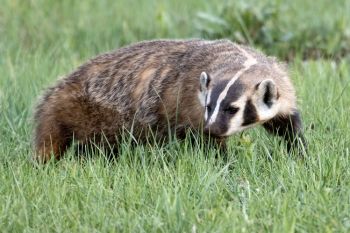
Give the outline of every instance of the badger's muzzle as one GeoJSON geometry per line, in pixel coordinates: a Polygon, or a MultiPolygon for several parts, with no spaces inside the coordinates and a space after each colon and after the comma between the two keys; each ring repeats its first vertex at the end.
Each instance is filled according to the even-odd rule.
{"type": "Polygon", "coordinates": [[[224,135],[227,130],[228,129],[224,127],[220,127],[220,125],[215,123],[210,125],[209,124],[205,124],[207,125],[205,126],[203,132],[207,135],[218,138],[224,137],[224,135]]]}

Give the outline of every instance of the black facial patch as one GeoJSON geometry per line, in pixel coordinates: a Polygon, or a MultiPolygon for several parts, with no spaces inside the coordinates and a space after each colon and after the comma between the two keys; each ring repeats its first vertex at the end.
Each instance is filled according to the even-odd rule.
{"type": "MultiPolygon", "coordinates": [[[[225,98],[222,102],[220,107],[219,112],[223,111],[224,108],[229,105],[233,102],[237,100],[242,94],[244,90],[244,85],[238,80],[236,80],[234,84],[230,87],[227,94],[225,98]]],[[[215,85],[214,86],[211,93],[210,102],[207,107],[213,111],[217,102],[217,100],[227,85],[230,80],[226,80],[220,82],[215,85]]],[[[210,117],[212,112],[208,110],[208,120],[210,117]]]]}
{"type": "Polygon", "coordinates": [[[211,92],[210,101],[207,105],[208,114],[208,118],[209,120],[211,116],[213,111],[214,111],[217,100],[219,96],[225,88],[229,81],[230,80],[225,80],[220,82],[215,85],[214,86],[211,92]]]}
{"type": "Polygon", "coordinates": [[[225,99],[224,100],[225,102],[229,104],[237,100],[241,97],[245,87],[244,86],[242,82],[238,79],[234,82],[234,83],[229,89],[225,99]]]}
{"type": "Polygon", "coordinates": [[[242,95],[244,91],[244,85],[238,80],[236,80],[234,84],[230,87],[225,98],[222,102],[220,107],[219,112],[233,116],[239,109],[235,107],[231,106],[231,103],[237,101],[242,95]],[[228,114],[230,112],[233,114],[228,114]]]}
{"type": "Polygon", "coordinates": [[[209,126],[205,128],[205,133],[212,135],[210,136],[219,137],[221,136],[228,131],[229,124],[231,118],[225,114],[221,112],[218,113],[218,114],[215,122],[209,126]]]}
{"type": "Polygon", "coordinates": [[[224,80],[226,81],[222,81],[213,86],[211,93],[209,106],[210,105],[215,105],[219,96],[225,88],[227,86],[228,82],[228,80],[224,80]]]}
{"type": "Polygon", "coordinates": [[[251,99],[249,99],[246,104],[243,114],[243,121],[242,126],[246,126],[250,124],[254,123],[258,121],[258,117],[256,108],[255,107],[252,103],[251,99]]]}

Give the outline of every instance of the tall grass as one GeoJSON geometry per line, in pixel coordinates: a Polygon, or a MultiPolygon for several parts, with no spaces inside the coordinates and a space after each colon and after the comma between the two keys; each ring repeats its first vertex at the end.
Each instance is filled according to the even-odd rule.
{"type": "MultiPolygon", "coordinates": [[[[350,135],[349,128],[350,114],[350,70],[347,58],[340,55],[337,62],[330,60],[303,61],[295,57],[290,64],[291,77],[296,87],[303,118],[306,137],[309,143],[309,155],[303,160],[294,155],[287,155],[285,145],[259,128],[231,137],[228,156],[223,158],[214,148],[192,145],[190,139],[183,142],[176,141],[163,145],[143,145],[133,146],[126,142],[119,145],[120,150],[117,161],[106,161],[104,152],[97,150],[86,159],[77,158],[72,148],[62,160],[44,165],[37,165],[31,162],[32,110],[38,95],[59,76],[66,74],[90,57],[102,52],[139,40],[165,37],[182,38],[207,36],[197,27],[198,19],[203,26],[208,22],[203,17],[219,16],[225,3],[218,1],[106,1],[34,1],[2,0],[0,10],[0,232],[7,232],[239,232],[350,232],[350,135]]],[[[279,17],[298,35],[301,29],[319,21],[332,25],[341,17],[349,17],[343,13],[349,7],[346,1],[317,1],[317,5],[310,1],[292,1],[279,17]]],[[[270,53],[283,54],[284,50],[278,42],[275,52],[273,42],[270,47],[262,48],[270,53]]],[[[301,38],[295,52],[302,54],[304,44],[301,38]]],[[[286,4],[281,1],[258,1],[262,4],[286,4]]],[[[337,34],[326,36],[336,41],[337,34]]],[[[323,45],[311,42],[311,46],[323,45]]]]}

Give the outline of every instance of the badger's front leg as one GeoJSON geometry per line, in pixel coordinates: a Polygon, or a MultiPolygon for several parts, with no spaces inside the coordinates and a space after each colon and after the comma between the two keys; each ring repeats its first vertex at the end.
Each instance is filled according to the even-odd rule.
{"type": "Polygon", "coordinates": [[[282,137],[286,140],[288,152],[293,148],[298,150],[299,154],[303,155],[306,151],[307,147],[307,144],[302,132],[302,123],[299,111],[295,111],[295,112],[289,115],[285,116],[276,116],[271,120],[263,124],[264,128],[271,133],[282,137]]]}

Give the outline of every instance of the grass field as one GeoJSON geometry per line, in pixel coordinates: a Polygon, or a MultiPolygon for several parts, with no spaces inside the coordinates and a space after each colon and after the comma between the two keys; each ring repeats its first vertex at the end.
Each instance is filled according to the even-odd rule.
{"type": "MultiPolygon", "coordinates": [[[[349,56],[338,57],[336,62],[331,59],[301,60],[304,52],[300,50],[289,64],[291,76],[296,87],[304,121],[305,134],[309,144],[309,155],[303,160],[294,155],[288,155],[284,144],[257,128],[233,137],[230,141],[228,158],[217,157],[213,148],[206,157],[204,147],[197,148],[186,142],[174,142],[165,146],[142,146],[132,147],[125,143],[120,146],[121,150],[117,163],[108,163],[100,152],[87,160],[79,160],[70,153],[60,162],[37,166],[30,161],[31,155],[32,110],[40,93],[60,76],[67,74],[90,57],[135,41],[154,38],[184,38],[208,36],[198,25],[204,15],[212,22],[221,22],[209,16],[220,12],[222,1],[126,1],[92,1],[0,0],[0,232],[343,232],[350,232],[350,73],[349,56]]],[[[346,0],[332,1],[318,1],[317,6],[313,6],[313,1],[291,1],[283,4],[278,0],[258,2],[280,4],[285,11],[281,16],[285,25],[291,25],[295,33],[313,24],[330,25],[335,22],[349,22],[350,5],[346,0]]],[[[325,44],[315,44],[332,51],[339,38],[334,33],[325,44]]],[[[349,24],[343,24],[344,33],[350,33],[349,24]]],[[[262,50],[273,50],[259,46],[262,50]]]]}

